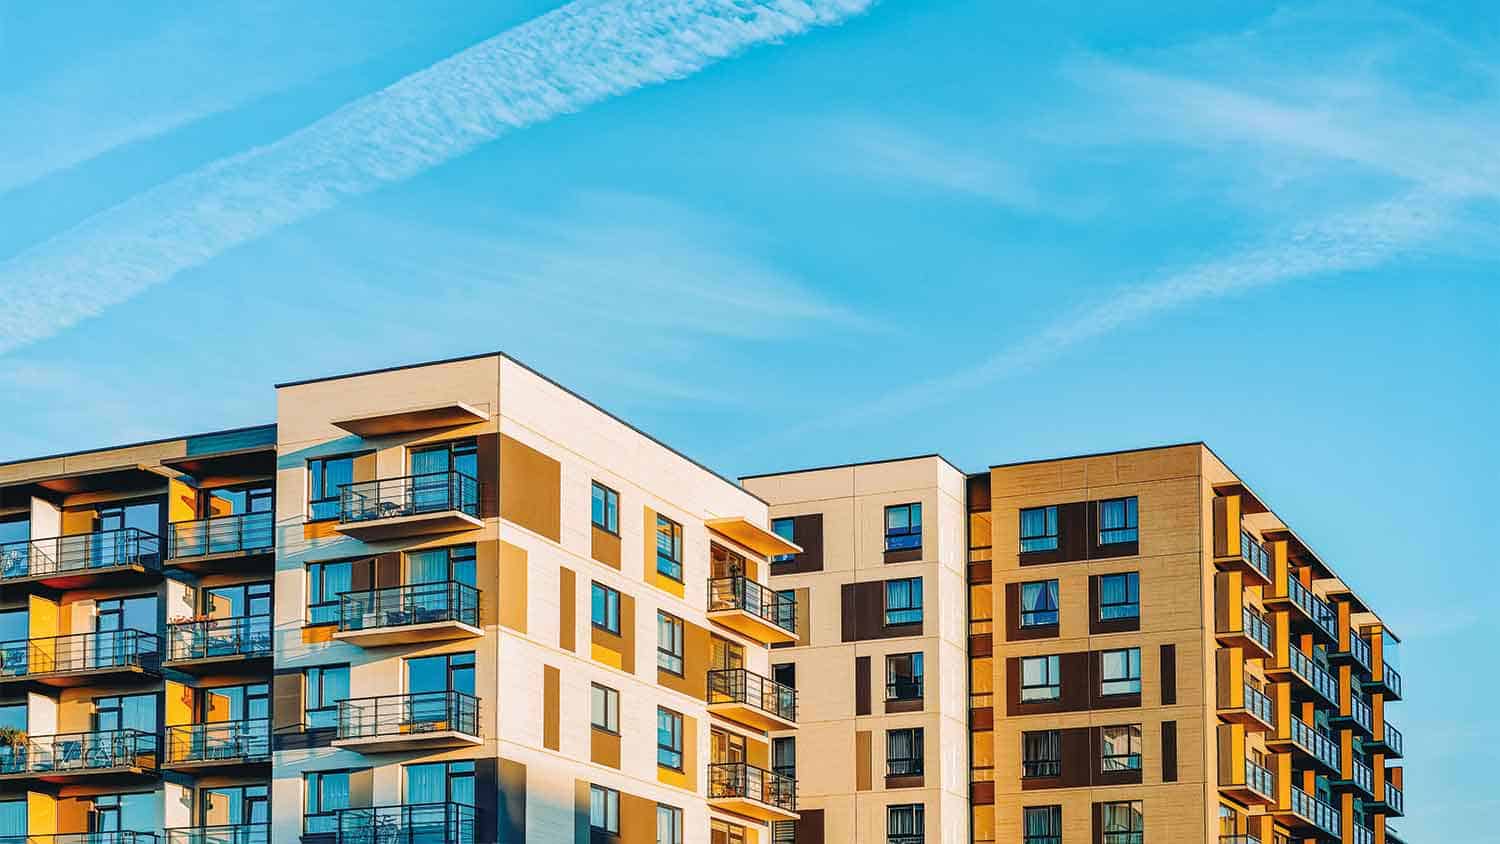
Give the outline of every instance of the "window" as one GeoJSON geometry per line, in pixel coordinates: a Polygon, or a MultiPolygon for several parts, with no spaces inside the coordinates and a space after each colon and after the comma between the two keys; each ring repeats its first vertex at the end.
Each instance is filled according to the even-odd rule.
{"type": "Polygon", "coordinates": [[[1101,769],[1105,772],[1141,770],[1142,761],[1141,752],[1142,742],[1140,725],[1102,727],[1101,732],[1101,769]]]}
{"type": "Polygon", "coordinates": [[[619,819],[619,791],[596,785],[590,785],[590,830],[609,834],[618,835],[620,830],[619,819]]]}
{"type": "Polygon", "coordinates": [[[1059,546],[1058,513],[1056,505],[1043,507],[1022,509],[1020,513],[1020,551],[1024,552],[1056,550],[1059,546]]]}
{"type": "MultiPolygon", "coordinates": [[[[405,553],[405,584],[425,584],[452,581],[472,586],[477,585],[476,548],[475,544],[465,544],[405,553]]],[[[413,591],[413,596],[438,596],[446,594],[437,590],[413,591]]]]}
{"type": "MultiPolygon", "coordinates": [[[[451,803],[467,806],[476,806],[475,782],[476,778],[476,767],[473,761],[445,762],[409,764],[402,766],[403,780],[403,804],[408,805],[427,805],[451,803]]],[[[474,844],[471,834],[466,836],[461,834],[458,839],[448,839],[455,844],[474,844]]]]}
{"type": "Polygon", "coordinates": [[[374,562],[371,558],[361,560],[312,563],[307,566],[308,624],[335,624],[339,619],[341,595],[353,591],[353,583],[357,574],[363,583],[373,582],[373,570],[374,562]]]}
{"type": "Polygon", "coordinates": [[[349,697],[349,665],[338,665],[306,668],[304,673],[305,695],[305,708],[304,721],[307,729],[334,728],[337,723],[337,703],[349,697]]]}
{"type": "Polygon", "coordinates": [[[798,822],[792,821],[774,821],[771,825],[771,844],[797,844],[796,831],[798,822]]]}
{"type": "Polygon", "coordinates": [[[1022,777],[1027,778],[1036,778],[1057,777],[1061,775],[1060,730],[1045,730],[1044,731],[1024,732],[1022,736],[1022,777]]]}
{"type": "Polygon", "coordinates": [[[340,487],[353,482],[353,456],[341,456],[311,459],[307,462],[309,483],[308,499],[309,505],[308,517],[312,520],[336,519],[340,512],[340,487]]]}
{"type": "Polygon", "coordinates": [[[1060,681],[1059,656],[1026,657],[1021,659],[1021,702],[1031,702],[1057,700],[1060,696],[1060,681]]]}
{"type": "Polygon", "coordinates": [[[683,812],[679,808],[658,804],[657,809],[657,844],[683,844],[684,840],[683,821],[683,812]]]}
{"type": "Polygon", "coordinates": [[[921,530],[922,526],[921,503],[910,503],[885,508],[886,527],[885,550],[890,551],[922,548],[921,530]]]}
{"type": "Polygon", "coordinates": [[[885,625],[889,626],[905,624],[920,624],[923,619],[922,606],[922,578],[906,578],[885,581],[885,625]]]}
{"type": "Polygon", "coordinates": [[[1100,545],[1135,542],[1138,540],[1137,509],[1137,497],[1131,497],[1101,501],[1098,505],[1099,525],[1098,541],[1100,545]]]}
{"type": "Polygon", "coordinates": [[[683,542],[683,529],[680,524],[664,516],[657,514],[657,557],[656,568],[659,573],[679,582],[683,580],[682,550],[683,542]]]}
{"type": "Polygon", "coordinates": [[[612,534],[619,535],[619,493],[595,481],[592,485],[592,503],[591,516],[593,526],[612,534]]]}
{"type": "Polygon", "coordinates": [[[887,731],[887,776],[919,776],[923,774],[923,728],[905,728],[887,731]]]}
{"type": "Polygon", "coordinates": [[[591,724],[593,728],[617,734],[619,730],[618,720],[619,714],[619,694],[616,690],[597,684],[591,684],[591,724]]]}
{"type": "MultiPolygon", "coordinates": [[[[794,526],[795,522],[793,518],[780,518],[772,520],[771,526],[774,533],[788,542],[795,543],[794,534],[795,536],[794,526]]],[[[770,557],[770,563],[792,562],[795,558],[796,554],[778,554],[770,557]]]]}
{"type": "Polygon", "coordinates": [[[1027,807],[1023,808],[1023,844],[1062,844],[1061,820],[1062,814],[1061,805],[1027,807]]]}
{"type": "Polygon", "coordinates": [[[778,737],[772,739],[772,770],[778,775],[792,779],[796,779],[796,760],[795,741],[794,737],[778,737]]]}
{"type": "Polygon", "coordinates": [[[920,651],[912,653],[888,655],[886,659],[887,689],[886,700],[915,700],[923,698],[923,655],[920,651]]]}
{"type": "Polygon", "coordinates": [[[1137,801],[1104,803],[1100,806],[1104,844],[1140,844],[1143,840],[1143,822],[1142,803],[1137,801]]]}
{"type": "Polygon", "coordinates": [[[1099,600],[1098,615],[1100,621],[1135,618],[1139,617],[1139,578],[1136,572],[1102,575],[1099,579],[1099,600]]]}
{"type": "Polygon", "coordinates": [[[778,684],[790,688],[796,688],[796,663],[781,663],[772,665],[772,680],[778,684]]]}
{"type": "Polygon", "coordinates": [[[1046,626],[1058,624],[1058,599],[1059,589],[1058,580],[1051,580],[1023,583],[1020,588],[1020,624],[1022,628],[1046,626]]]}
{"type": "Polygon", "coordinates": [[[615,635],[620,635],[620,594],[617,590],[593,581],[591,599],[591,618],[593,626],[604,630],[615,635]]]}
{"type": "Polygon", "coordinates": [[[682,620],[666,613],[658,611],[658,667],[678,676],[682,676],[684,669],[684,630],[682,620]]]}
{"type": "Polygon", "coordinates": [[[795,632],[797,628],[796,619],[796,608],[797,602],[795,589],[776,590],[773,611],[774,622],[783,629],[795,632]]]}
{"type": "Polygon", "coordinates": [[[338,810],[350,808],[350,771],[336,771],[308,772],[304,776],[305,803],[304,832],[310,834],[338,832],[338,810]]]}
{"type": "Polygon", "coordinates": [[[1101,695],[1112,695],[1140,693],[1141,687],[1140,648],[1103,651],[1101,655],[1101,695]]]}
{"type": "Polygon", "coordinates": [[[657,715],[657,728],[658,744],[657,755],[658,765],[676,770],[683,770],[683,718],[681,714],[659,707],[657,715]]]}
{"type": "Polygon", "coordinates": [[[714,844],[745,844],[746,838],[744,828],[738,825],[728,823],[718,819],[711,819],[710,826],[711,830],[710,841],[714,844]]]}
{"type": "Polygon", "coordinates": [[[924,815],[924,804],[899,804],[888,806],[887,844],[919,844],[923,843],[924,815]]]}

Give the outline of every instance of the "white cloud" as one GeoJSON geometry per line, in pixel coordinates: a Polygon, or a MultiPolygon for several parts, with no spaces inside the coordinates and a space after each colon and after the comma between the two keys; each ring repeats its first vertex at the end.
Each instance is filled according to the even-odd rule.
{"type": "Polygon", "coordinates": [[[836,147],[839,166],[902,186],[914,186],[976,198],[1025,210],[1039,210],[1040,196],[1023,171],[989,151],[982,151],[939,139],[929,133],[887,122],[859,119],[838,126],[836,132],[846,140],[836,147]]]}
{"type": "Polygon", "coordinates": [[[841,21],[868,8],[875,0],[578,0],[409,76],[272,144],[212,163],[118,205],[0,264],[0,354],[52,334],[240,244],[323,211],[341,201],[411,177],[512,131],[645,86],[685,77],[747,48],[841,21]]]}

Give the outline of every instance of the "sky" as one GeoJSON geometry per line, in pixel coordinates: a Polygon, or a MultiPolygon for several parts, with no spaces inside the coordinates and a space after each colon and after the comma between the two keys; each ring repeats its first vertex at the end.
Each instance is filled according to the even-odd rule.
{"type": "Polygon", "coordinates": [[[1500,248],[1500,19],[1484,2],[1220,4],[1110,0],[516,0],[486,4],[381,0],[42,4],[0,0],[0,444],[0,460],[272,421],[275,382],[502,349],[729,476],[937,451],[967,470],[1018,460],[1204,439],[1262,494],[1400,633],[1408,699],[1390,714],[1407,738],[1407,840],[1487,841],[1500,800],[1490,788],[1499,678],[1487,665],[1489,491],[1500,462],[1495,437],[1500,248]]]}

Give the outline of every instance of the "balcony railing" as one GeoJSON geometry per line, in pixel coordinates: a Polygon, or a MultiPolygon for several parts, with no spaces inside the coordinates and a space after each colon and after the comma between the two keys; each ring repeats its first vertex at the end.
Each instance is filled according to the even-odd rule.
{"type": "Polygon", "coordinates": [[[1374,831],[1355,822],[1353,826],[1353,833],[1350,844],[1373,844],[1374,840],[1374,831]]]}
{"type": "Polygon", "coordinates": [[[1273,637],[1269,622],[1247,605],[1242,610],[1242,621],[1245,634],[1269,652],[1274,651],[1273,637]]]}
{"type": "Polygon", "coordinates": [[[797,694],[796,690],[744,669],[709,670],[707,677],[708,704],[727,703],[743,703],[786,721],[797,721],[797,694]]]}
{"type": "Polygon", "coordinates": [[[95,832],[17,835],[0,835],[0,844],[159,844],[160,840],[156,833],[135,831],[115,831],[113,832],[95,832]]]}
{"type": "Polygon", "coordinates": [[[1373,797],[1374,793],[1373,776],[1373,771],[1371,767],[1356,757],[1352,760],[1353,774],[1352,782],[1365,793],[1373,797]]]}
{"type": "Polygon", "coordinates": [[[266,511],[214,517],[173,523],[169,525],[167,555],[170,560],[226,554],[270,553],[274,548],[274,513],[266,511]]]}
{"type": "Polygon", "coordinates": [[[796,812],[796,783],[793,779],[744,763],[714,763],[709,765],[709,799],[739,798],[752,800],[791,812],[796,812]]]}
{"type": "Polygon", "coordinates": [[[1368,672],[1373,668],[1371,645],[1369,641],[1362,636],[1350,631],[1350,654],[1356,662],[1368,672]]]}
{"type": "Polygon", "coordinates": [[[1383,685],[1388,689],[1394,697],[1398,698],[1402,697],[1402,677],[1388,662],[1383,664],[1383,685]]]}
{"type": "Polygon", "coordinates": [[[1387,823],[1385,829],[1385,836],[1386,844],[1404,844],[1404,838],[1396,828],[1387,823]]]}
{"type": "Polygon", "coordinates": [[[157,734],[131,729],[124,729],[28,737],[22,746],[0,748],[0,775],[31,775],[36,776],[134,767],[153,770],[157,767],[158,739],[157,734]]]}
{"type": "Polygon", "coordinates": [[[257,658],[270,656],[272,652],[271,619],[268,615],[242,617],[203,619],[192,621],[169,623],[168,628],[168,661],[184,661],[231,657],[257,658]]]}
{"type": "Polygon", "coordinates": [[[1294,785],[1291,789],[1291,798],[1290,805],[1293,812],[1311,823],[1319,829],[1335,838],[1341,836],[1341,813],[1331,805],[1307,793],[1294,785]]]}
{"type": "Polygon", "coordinates": [[[1276,726],[1275,709],[1272,700],[1265,694],[1248,683],[1244,687],[1244,705],[1246,710],[1268,725],[1276,726]]]}
{"type": "Polygon", "coordinates": [[[1103,844],[1144,844],[1144,833],[1140,831],[1104,831],[1102,835],[1102,839],[1103,844]]]}
{"type": "Polygon", "coordinates": [[[795,600],[789,596],[783,596],[742,575],[712,579],[708,582],[708,611],[742,610],[790,633],[795,633],[795,600]]]}
{"type": "Polygon", "coordinates": [[[476,587],[456,581],[447,581],[406,585],[359,592],[345,592],[340,597],[338,628],[340,632],[441,622],[454,621],[478,627],[479,623],[479,592],[476,587]]]}
{"type": "Polygon", "coordinates": [[[1371,705],[1351,690],[1351,716],[1353,721],[1367,733],[1371,733],[1373,729],[1373,719],[1371,705]]]}
{"type": "Polygon", "coordinates": [[[40,539],[23,540],[0,544],[0,580],[82,573],[92,570],[129,566],[140,566],[152,570],[160,568],[160,541],[156,535],[136,528],[123,528],[112,530],[40,539]]]}
{"type": "Polygon", "coordinates": [[[476,809],[472,806],[455,803],[426,803],[376,807],[343,809],[324,815],[307,816],[305,827],[308,833],[334,833],[337,844],[476,844],[476,809]]]}
{"type": "Polygon", "coordinates": [[[1234,834],[1230,835],[1219,835],[1218,840],[1219,844],[1261,844],[1260,839],[1252,835],[1244,834],[1234,834]]]}
{"type": "Polygon", "coordinates": [[[474,477],[455,471],[446,471],[344,484],[340,489],[339,523],[351,523],[452,511],[459,511],[477,519],[479,502],[479,483],[474,477]]]}
{"type": "Polygon", "coordinates": [[[1336,641],[1338,632],[1337,615],[1327,604],[1315,595],[1295,577],[1288,577],[1288,597],[1307,614],[1310,619],[1329,636],[1336,641]]]}
{"type": "Polygon", "coordinates": [[[0,642],[0,677],[13,678],[133,668],[154,672],[161,666],[160,638],[155,634],[133,629],[73,634],[55,637],[0,642]]]}
{"type": "Polygon", "coordinates": [[[270,828],[268,823],[245,824],[175,828],[165,830],[165,844],[270,844],[270,828]]]}
{"type": "Polygon", "coordinates": [[[242,761],[251,762],[268,760],[270,756],[270,733],[268,719],[253,719],[244,721],[172,726],[167,728],[166,743],[166,760],[168,764],[242,761]]]}
{"type": "Polygon", "coordinates": [[[441,691],[351,699],[338,702],[336,738],[340,740],[441,732],[453,732],[478,737],[479,702],[475,696],[459,691],[441,691]]]}
{"type": "Polygon", "coordinates": [[[1311,687],[1330,704],[1337,705],[1338,695],[1338,681],[1328,672],[1319,666],[1309,657],[1293,646],[1289,649],[1290,666],[1295,674],[1311,687]]]}
{"type": "Polygon", "coordinates": [[[1291,739],[1304,750],[1334,770],[1342,770],[1340,747],[1332,739],[1320,733],[1295,716],[1291,716],[1291,739]]]}
{"type": "Polygon", "coordinates": [[[1245,759],[1245,785],[1262,796],[1274,800],[1276,796],[1276,778],[1274,773],[1268,769],[1257,764],[1249,759],[1245,759]]]}
{"type": "Polygon", "coordinates": [[[1397,814],[1404,814],[1404,795],[1402,790],[1394,785],[1388,780],[1385,784],[1385,795],[1384,802],[1389,807],[1397,814]]]}
{"type": "Polygon", "coordinates": [[[1393,755],[1398,756],[1404,756],[1404,739],[1401,732],[1388,721],[1384,722],[1384,743],[1390,750],[1393,755]]]}
{"type": "Polygon", "coordinates": [[[1242,559],[1269,581],[1272,576],[1272,560],[1271,555],[1266,549],[1249,531],[1241,529],[1240,554],[1242,559]]]}

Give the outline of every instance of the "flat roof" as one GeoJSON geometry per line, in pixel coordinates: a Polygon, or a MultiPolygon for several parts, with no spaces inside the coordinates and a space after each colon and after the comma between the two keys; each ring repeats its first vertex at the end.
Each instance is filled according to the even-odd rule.
{"type": "Polygon", "coordinates": [[[1169,449],[1193,446],[1200,446],[1212,452],[1211,448],[1204,441],[1189,441],[1107,451],[1058,456],[999,464],[991,464],[989,468],[994,469],[1091,458],[1169,449]]]}
{"type": "Polygon", "coordinates": [[[10,466],[33,462],[91,454],[158,444],[180,440],[187,440],[197,438],[275,428],[275,422],[203,432],[170,436],[140,441],[23,458],[0,462],[0,466],[10,466]]]}
{"type": "Polygon", "coordinates": [[[970,473],[965,472],[941,454],[935,452],[931,453],[900,457],[852,462],[747,475],[740,475],[741,481],[754,479],[858,467],[936,458],[941,460],[955,470],[967,477],[970,473]]]}

